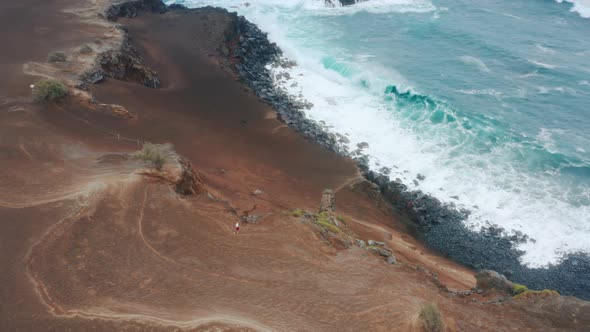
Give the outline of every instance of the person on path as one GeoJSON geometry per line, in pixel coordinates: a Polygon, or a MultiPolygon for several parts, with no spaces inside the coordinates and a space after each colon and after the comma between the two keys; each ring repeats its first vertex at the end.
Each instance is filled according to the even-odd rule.
{"type": "Polygon", "coordinates": [[[238,234],[240,227],[239,222],[236,222],[235,227],[235,234],[238,234]]]}

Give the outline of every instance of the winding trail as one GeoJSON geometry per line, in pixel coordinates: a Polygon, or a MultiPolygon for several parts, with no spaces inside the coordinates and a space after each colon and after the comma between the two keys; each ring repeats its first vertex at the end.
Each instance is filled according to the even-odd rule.
{"type": "Polygon", "coordinates": [[[69,214],[62,219],[56,222],[41,236],[39,240],[30,247],[28,252],[25,257],[27,262],[26,266],[27,274],[34,287],[36,292],[53,315],[63,315],[67,311],[53,299],[49,291],[40,278],[38,274],[33,271],[32,266],[36,255],[36,251],[39,246],[51,236],[54,232],[59,231],[63,232],[63,229],[70,223],[77,221],[79,216],[86,210],[87,205],[81,203],[78,208],[76,208],[69,214]]]}
{"type": "Polygon", "coordinates": [[[147,247],[156,255],[162,259],[166,261],[175,264],[179,264],[175,260],[163,255],[152,246],[148,242],[145,238],[143,232],[142,223],[143,221],[147,198],[148,197],[149,185],[147,185],[144,191],[143,196],[142,204],[139,215],[138,220],[138,232],[142,241],[145,245],[147,247]]]}

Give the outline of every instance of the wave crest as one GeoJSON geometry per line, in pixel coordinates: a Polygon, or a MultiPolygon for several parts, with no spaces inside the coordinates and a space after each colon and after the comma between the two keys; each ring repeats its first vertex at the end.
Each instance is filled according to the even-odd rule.
{"type": "Polygon", "coordinates": [[[590,18],[590,1],[586,0],[556,0],[556,2],[561,3],[567,2],[572,4],[572,8],[569,11],[576,12],[582,17],[586,18],[590,18]]]}

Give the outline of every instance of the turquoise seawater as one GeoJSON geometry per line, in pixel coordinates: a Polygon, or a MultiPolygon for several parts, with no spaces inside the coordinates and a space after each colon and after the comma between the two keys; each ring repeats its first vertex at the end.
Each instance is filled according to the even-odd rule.
{"type": "Polygon", "coordinates": [[[315,106],[307,112],[309,117],[326,123],[333,131],[348,135],[352,150],[358,142],[368,142],[372,168],[390,167],[392,179],[399,178],[410,186],[474,211],[467,223],[474,228],[489,223],[525,233],[536,240],[518,247],[526,252],[522,262],[533,267],[557,262],[566,252],[590,251],[590,22],[584,0],[574,4],[560,1],[496,0],[467,1],[463,0],[370,0],[350,7],[330,8],[321,0],[276,0],[226,1],[177,0],[168,2],[194,7],[209,5],[224,7],[237,12],[256,24],[299,65],[289,71],[291,78],[278,80],[276,84],[311,101],[315,106]],[[424,181],[414,181],[419,173],[427,177],[424,181]]]}

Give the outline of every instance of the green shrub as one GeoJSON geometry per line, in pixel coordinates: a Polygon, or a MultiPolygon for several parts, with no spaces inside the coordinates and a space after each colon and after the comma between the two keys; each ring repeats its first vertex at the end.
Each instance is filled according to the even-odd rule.
{"type": "Polygon", "coordinates": [[[161,171],[163,167],[166,162],[165,158],[161,154],[157,146],[151,143],[144,143],[141,150],[136,153],[136,157],[142,160],[151,164],[154,168],[161,171]]]}
{"type": "Polygon", "coordinates": [[[89,54],[93,52],[93,49],[88,45],[84,45],[84,46],[80,48],[80,53],[83,54],[89,54]]]}
{"type": "Polygon", "coordinates": [[[335,218],[340,222],[346,224],[346,221],[344,217],[345,216],[339,215],[335,218]]]}
{"type": "Polygon", "coordinates": [[[36,83],[32,91],[34,100],[36,102],[46,102],[55,100],[67,96],[69,91],[67,86],[63,83],[59,81],[55,80],[46,79],[42,79],[36,83]]]}
{"type": "Polygon", "coordinates": [[[330,222],[326,219],[319,219],[315,222],[322,227],[327,229],[335,233],[340,233],[341,231],[338,227],[330,222]]]}
{"type": "Polygon", "coordinates": [[[51,52],[48,56],[47,62],[65,62],[67,58],[65,53],[61,51],[54,51],[56,52],[51,52]]]}
{"type": "Polygon", "coordinates": [[[442,332],[444,329],[444,325],[442,316],[436,304],[431,303],[424,305],[421,309],[419,316],[420,319],[424,328],[428,332],[442,332]]]}
{"type": "Polygon", "coordinates": [[[561,294],[560,293],[554,290],[550,290],[546,289],[539,291],[535,290],[531,290],[527,289],[513,296],[514,299],[526,299],[536,297],[547,297],[558,296],[561,294]]]}
{"type": "Polygon", "coordinates": [[[318,214],[316,214],[316,218],[320,219],[324,219],[327,220],[330,216],[328,212],[324,211],[318,214]]]}
{"type": "Polygon", "coordinates": [[[316,223],[322,227],[327,229],[335,233],[340,233],[341,231],[330,219],[330,215],[329,213],[324,211],[318,214],[314,215],[315,219],[315,223],[316,223]]]}
{"type": "Polygon", "coordinates": [[[527,291],[529,290],[527,286],[520,284],[514,284],[513,289],[513,295],[517,295],[527,291]]]}
{"type": "Polygon", "coordinates": [[[305,212],[300,209],[296,209],[292,211],[291,210],[291,214],[294,218],[295,217],[299,218],[303,216],[304,213],[305,212]]]}

